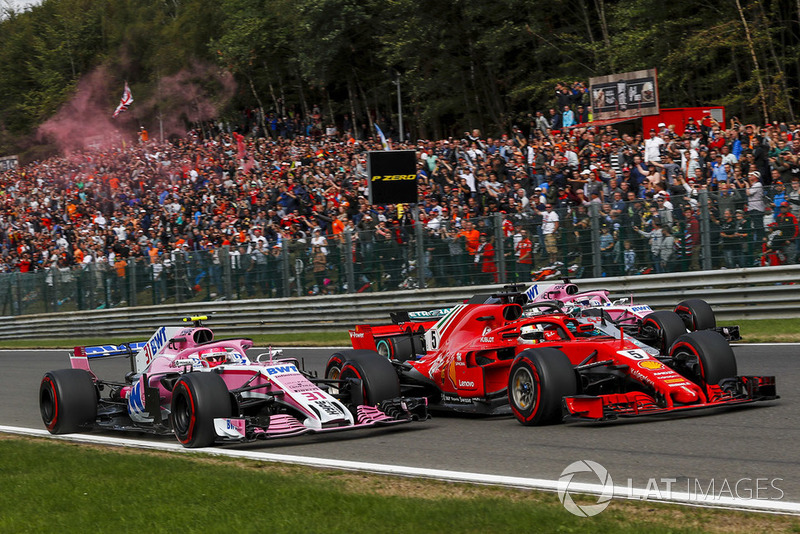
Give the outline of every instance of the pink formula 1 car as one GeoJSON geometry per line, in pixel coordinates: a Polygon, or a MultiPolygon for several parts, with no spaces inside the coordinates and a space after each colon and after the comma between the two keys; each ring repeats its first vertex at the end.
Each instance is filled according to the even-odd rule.
{"type": "Polygon", "coordinates": [[[578,286],[566,280],[562,283],[536,283],[528,288],[525,293],[529,300],[528,309],[535,309],[552,304],[570,311],[571,315],[583,317],[596,322],[607,328],[609,334],[616,335],[615,329],[620,329],[633,338],[666,353],[677,339],[688,331],[714,330],[729,342],[740,340],[739,326],[717,327],[715,315],[709,304],[701,299],[690,299],[680,302],[672,311],[666,310],[655,311],[647,304],[634,304],[632,296],[612,301],[607,290],[579,291],[578,286]]]}
{"type": "Polygon", "coordinates": [[[248,339],[214,340],[213,332],[200,324],[206,317],[192,317],[193,327],[160,327],[148,342],[129,343],[118,346],[76,347],[70,358],[72,368],[46,372],[40,386],[40,410],[44,424],[51,433],[58,434],[93,429],[129,430],[175,435],[185,447],[203,447],[218,442],[249,441],[297,435],[312,432],[332,432],[427,419],[427,399],[401,397],[398,378],[389,360],[381,359],[357,364],[357,371],[340,380],[318,379],[303,370],[296,359],[278,358],[280,351],[268,351],[252,362],[246,353],[254,343],[248,339]],[[100,380],[89,366],[90,359],[114,356],[129,357],[132,369],[121,382],[100,380]],[[369,394],[359,378],[370,376],[369,394]]]}

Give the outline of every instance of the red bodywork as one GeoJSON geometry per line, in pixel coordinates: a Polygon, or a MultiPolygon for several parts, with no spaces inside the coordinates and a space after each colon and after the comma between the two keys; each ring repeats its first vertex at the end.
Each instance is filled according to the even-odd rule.
{"type": "Polygon", "coordinates": [[[517,355],[526,350],[541,347],[557,348],[567,356],[579,377],[579,391],[584,394],[564,397],[564,407],[567,415],[596,420],[610,419],[620,415],[635,415],[750,401],[761,392],[762,397],[774,391],[774,377],[739,377],[741,384],[750,384],[749,396],[724,391],[718,386],[702,386],[684,377],[668,366],[670,358],[659,354],[653,349],[646,350],[626,335],[615,339],[602,333],[590,322],[561,313],[523,317],[521,305],[515,303],[467,304],[455,306],[437,321],[409,322],[380,326],[360,325],[350,332],[353,348],[374,350],[381,340],[424,334],[424,346],[398,364],[403,385],[427,388],[430,406],[462,411],[486,413],[506,413],[508,406],[507,388],[510,369],[517,355]],[[614,387],[594,387],[586,376],[591,368],[619,377],[614,387]]]}

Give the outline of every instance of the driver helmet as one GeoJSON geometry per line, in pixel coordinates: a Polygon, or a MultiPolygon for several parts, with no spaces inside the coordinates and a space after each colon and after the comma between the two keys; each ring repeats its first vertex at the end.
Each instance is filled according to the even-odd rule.
{"type": "Polygon", "coordinates": [[[595,306],[598,307],[602,305],[600,300],[597,298],[592,298],[589,303],[591,306],[595,306]]]}
{"type": "Polygon", "coordinates": [[[534,324],[530,325],[526,325],[521,327],[520,332],[520,338],[524,341],[532,343],[536,343],[537,341],[535,334],[537,332],[541,332],[542,328],[541,324],[534,324]]]}
{"type": "Polygon", "coordinates": [[[227,351],[223,348],[211,348],[200,351],[199,355],[202,360],[207,363],[208,367],[215,367],[224,363],[227,361],[228,355],[227,351]]]}

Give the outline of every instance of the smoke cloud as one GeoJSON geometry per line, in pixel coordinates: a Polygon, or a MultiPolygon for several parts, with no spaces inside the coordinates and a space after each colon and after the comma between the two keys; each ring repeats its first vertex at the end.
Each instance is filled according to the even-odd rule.
{"type": "Polygon", "coordinates": [[[36,138],[40,142],[54,143],[62,153],[67,154],[88,147],[101,147],[111,145],[120,145],[123,139],[132,140],[140,125],[151,131],[151,138],[156,138],[159,131],[159,121],[163,125],[165,137],[173,134],[184,135],[192,123],[216,119],[235,93],[236,85],[230,72],[195,62],[190,68],[160,79],[154,84],[137,84],[136,80],[129,80],[134,101],[127,111],[123,112],[115,119],[112,115],[122,93],[124,82],[109,74],[108,69],[103,66],[84,76],[77,85],[74,95],[58,112],[39,127],[36,138]],[[143,87],[147,88],[148,94],[142,93],[143,87]]]}

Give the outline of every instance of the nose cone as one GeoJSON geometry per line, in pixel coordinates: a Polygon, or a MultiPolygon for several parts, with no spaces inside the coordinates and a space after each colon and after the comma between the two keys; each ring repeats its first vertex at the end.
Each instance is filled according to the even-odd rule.
{"type": "Polygon", "coordinates": [[[697,393],[691,389],[687,387],[680,387],[670,392],[672,398],[675,403],[682,404],[689,404],[694,403],[699,401],[699,397],[697,393]]]}

